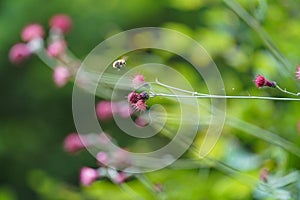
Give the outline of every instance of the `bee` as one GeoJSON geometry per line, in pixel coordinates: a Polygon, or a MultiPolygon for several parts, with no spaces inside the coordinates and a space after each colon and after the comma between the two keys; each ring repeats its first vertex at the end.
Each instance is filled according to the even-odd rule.
{"type": "Polygon", "coordinates": [[[121,68],[126,66],[126,63],[127,57],[123,58],[122,58],[113,62],[113,68],[118,69],[119,72],[121,68]]]}

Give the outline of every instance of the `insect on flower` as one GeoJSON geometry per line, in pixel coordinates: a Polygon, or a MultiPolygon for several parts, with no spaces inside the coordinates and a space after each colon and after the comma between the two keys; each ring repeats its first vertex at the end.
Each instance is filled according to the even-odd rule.
{"type": "Polygon", "coordinates": [[[127,57],[124,57],[118,60],[114,61],[113,66],[113,68],[118,69],[119,72],[121,68],[126,66],[126,63],[127,57]]]}

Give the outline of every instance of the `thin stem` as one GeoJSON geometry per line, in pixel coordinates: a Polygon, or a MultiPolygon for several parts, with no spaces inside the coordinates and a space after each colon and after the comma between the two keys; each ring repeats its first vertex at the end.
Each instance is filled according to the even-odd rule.
{"type": "Polygon", "coordinates": [[[192,96],[188,95],[167,94],[163,93],[156,93],[151,95],[153,96],[151,97],[160,96],[168,97],[183,98],[194,98],[205,99],[209,98],[218,99],[255,99],[268,100],[272,100],[289,101],[300,101],[300,99],[294,98],[290,98],[272,97],[252,96],[232,96],[214,95],[196,95],[192,96]]]}
{"type": "Polygon", "coordinates": [[[134,190],[127,184],[125,183],[120,184],[122,185],[118,185],[123,191],[133,199],[143,200],[146,198],[144,198],[134,190]]]}
{"type": "Polygon", "coordinates": [[[288,94],[296,96],[300,96],[300,92],[296,93],[290,92],[285,89],[283,89],[279,86],[276,84],[276,88],[282,92],[288,94]]]}
{"type": "Polygon", "coordinates": [[[151,181],[143,174],[138,174],[134,176],[147,188],[147,190],[152,194],[156,197],[158,198],[156,199],[161,199],[157,191],[155,191],[154,187],[155,189],[155,187],[151,181]]]}
{"type": "Polygon", "coordinates": [[[195,91],[190,91],[178,88],[164,84],[158,81],[158,80],[156,77],[155,83],[161,86],[171,89],[186,93],[188,93],[194,95],[199,95],[197,96],[202,95],[207,95],[209,94],[194,92],[195,91]]]}

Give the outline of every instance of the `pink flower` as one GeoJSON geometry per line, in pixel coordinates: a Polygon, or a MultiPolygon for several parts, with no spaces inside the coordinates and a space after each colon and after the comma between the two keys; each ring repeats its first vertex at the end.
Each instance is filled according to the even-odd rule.
{"type": "Polygon", "coordinates": [[[80,183],[83,185],[87,186],[92,184],[99,176],[97,170],[92,168],[86,167],[82,167],[80,173],[80,183]]]}
{"type": "Polygon", "coordinates": [[[59,66],[55,68],[53,74],[53,79],[55,83],[58,87],[61,87],[65,85],[68,81],[70,76],[70,72],[69,71],[66,67],[62,66],[59,66]]]}
{"type": "Polygon", "coordinates": [[[259,173],[260,179],[261,180],[264,182],[268,182],[267,181],[269,175],[269,173],[268,169],[264,168],[260,170],[260,175],[259,173]]]}
{"type": "Polygon", "coordinates": [[[300,79],[300,66],[297,67],[296,76],[299,81],[300,79]]]}
{"type": "Polygon", "coordinates": [[[30,57],[31,53],[29,49],[26,44],[22,43],[17,43],[10,49],[9,56],[10,61],[15,64],[19,64],[23,61],[29,57],[30,57]]]}
{"type": "Polygon", "coordinates": [[[147,107],[145,100],[139,100],[139,102],[138,100],[136,104],[134,104],[134,107],[137,109],[135,110],[145,111],[147,107]]]}
{"type": "Polygon", "coordinates": [[[113,180],[116,184],[120,184],[123,183],[126,179],[127,177],[125,173],[123,172],[118,172],[114,178],[113,176],[113,180]]]}
{"type": "Polygon", "coordinates": [[[117,102],[119,103],[115,103],[114,105],[117,112],[121,117],[126,118],[130,117],[132,115],[133,111],[131,106],[130,106],[125,102],[117,102]]]}
{"type": "Polygon", "coordinates": [[[63,54],[65,52],[66,46],[66,42],[63,40],[59,40],[55,41],[48,46],[47,51],[48,55],[51,57],[56,57],[63,54]]]}
{"type": "Polygon", "coordinates": [[[99,165],[104,165],[102,164],[107,165],[108,163],[108,156],[106,152],[105,152],[102,151],[98,153],[96,157],[97,161],[98,161],[99,165]]]}
{"type": "Polygon", "coordinates": [[[64,33],[67,33],[72,27],[72,21],[70,17],[64,14],[58,14],[54,16],[50,19],[49,24],[51,28],[53,28],[58,29],[64,33]]]}
{"type": "Polygon", "coordinates": [[[97,117],[101,120],[106,120],[112,118],[113,114],[112,107],[112,102],[108,101],[100,101],[96,106],[96,111],[97,117]]]}
{"type": "Polygon", "coordinates": [[[134,88],[138,88],[140,86],[145,83],[145,79],[143,75],[139,74],[137,75],[132,79],[132,83],[134,88]]]}
{"type": "Polygon", "coordinates": [[[66,152],[71,153],[75,153],[85,148],[84,141],[82,141],[83,138],[78,135],[80,134],[74,133],[70,134],[64,139],[64,148],[66,152]]]}
{"type": "Polygon", "coordinates": [[[41,38],[43,37],[45,33],[44,34],[44,30],[40,24],[38,24],[34,23],[36,24],[31,24],[26,26],[22,31],[21,36],[22,40],[26,42],[30,41],[36,38],[41,38]]]}
{"type": "Polygon", "coordinates": [[[132,93],[129,93],[127,98],[129,103],[131,104],[135,104],[139,99],[139,94],[134,92],[130,92],[132,93]]]}
{"type": "Polygon", "coordinates": [[[148,123],[148,121],[143,117],[142,116],[138,116],[135,121],[136,124],[141,127],[145,127],[148,123]]]}
{"type": "Polygon", "coordinates": [[[266,80],[264,76],[260,75],[258,75],[254,81],[256,85],[257,88],[260,88],[265,86],[272,87],[276,87],[276,83],[274,82],[268,81],[267,78],[266,80]]]}

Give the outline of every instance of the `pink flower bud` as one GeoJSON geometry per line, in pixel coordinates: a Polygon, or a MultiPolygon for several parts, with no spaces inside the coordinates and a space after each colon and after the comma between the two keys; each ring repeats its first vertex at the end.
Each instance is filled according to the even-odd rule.
{"type": "Polygon", "coordinates": [[[49,24],[51,28],[54,28],[58,29],[64,33],[67,33],[72,27],[72,21],[70,17],[64,14],[58,14],[54,16],[50,19],[49,24]]]}
{"type": "Polygon", "coordinates": [[[70,72],[69,71],[66,67],[62,66],[59,66],[55,68],[53,74],[53,79],[55,83],[58,87],[61,87],[65,85],[68,81],[70,76],[70,72]]]}
{"type": "Polygon", "coordinates": [[[58,57],[60,55],[64,54],[66,47],[66,42],[63,40],[59,40],[55,41],[48,46],[47,51],[48,55],[51,57],[58,57]]]}
{"type": "Polygon", "coordinates": [[[75,153],[85,148],[85,143],[82,139],[84,138],[82,137],[80,137],[79,134],[75,133],[71,133],[73,134],[69,134],[64,140],[64,150],[69,153],[75,153]]]}
{"type": "Polygon", "coordinates": [[[86,167],[82,167],[80,173],[80,183],[83,185],[87,186],[92,184],[99,176],[97,170],[92,168],[86,167]]]}
{"type": "Polygon", "coordinates": [[[125,173],[124,172],[121,172],[117,173],[113,180],[116,184],[120,184],[124,182],[125,181],[127,177],[125,173]]]}
{"type": "Polygon", "coordinates": [[[133,111],[131,106],[127,105],[129,104],[125,102],[117,102],[119,103],[115,103],[114,106],[115,106],[114,108],[119,115],[124,118],[128,118],[132,115],[133,111]]]}
{"type": "Polygon", "coordinates": [[[100,101],[96,106],[96,111],[97,117],[101,120],[105,120],[110,119],[113,115],[112,106],[112,102],[108,101],[100,101]]]}
{"type": "Polygon", "coordinates": [[[108,158],[109,160],[107,153],[102,151],[98,153],[96,157],[97,160],[100,166],[104,164],[105,165],[109,164],[108,163],[108,158]]]}
{"type": "Polygon", "coordinates": [[[137,75],[132,79],[132,83],[134,88],[138,88],[140,86],[145,83],[145,79],[143,75],[139,74],[137,75]]]}
{"type": "Polygon", "coordinates": [[[29,49],[26,44],[22,43],[17,43],[10,49],[9,56],[10,61],[15,64],[19,64],[23,61],[29,57],[30,57],[31,53],[29,49]]]}
{"type": "Polygon", "coordinates": [[[269,171],[268,169],[264,168],[260,170],[260,175],[259,173],[260,179],[261,180],[264,182],[267,182],[268,181],[269,171]]]}
{"type": "Polygon", "coordinates": [[[257,88],[260,88],[265,86],[272,87],[276,87],[276,83],[274,82],[272,82],[268,80],[263,76],[262,75],[258,75],[254,81],[256,85],[257,88]]]}
{"type": "Polygon", "coordinates": [[[300,79],[300,66],[297,67],[296,76],[299,81],[300,79]]]}
{"type": "Polygon", "coordinates": [[[146,117],[138,116],[135,121],[136,124],[141,127],[145,127],[148,123],[148,120],[146,119],[144,118],[146,117]]]}
{"type": "Polygon", "coordinates": [[[22,30],[21,37],[23,41],[27,42],[32,40],[36,38],[43,38],[45,33],[44,34],[44,30],[43,27],[39,24],[32,24],[28,25],[22,30]]]}

